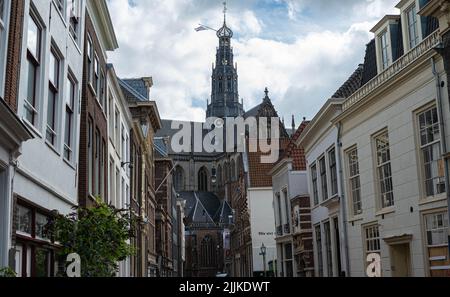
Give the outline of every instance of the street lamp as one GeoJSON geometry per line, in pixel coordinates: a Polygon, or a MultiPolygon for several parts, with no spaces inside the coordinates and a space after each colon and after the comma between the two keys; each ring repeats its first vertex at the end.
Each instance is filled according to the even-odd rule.
{"type": "Polygon", "coordinates": [[[260,255],[264,256],[263,257],[263,263],[264,273],[264,277],[266,277],[266,248],[264,244],[263,242],[260,248],[260,255]]]}

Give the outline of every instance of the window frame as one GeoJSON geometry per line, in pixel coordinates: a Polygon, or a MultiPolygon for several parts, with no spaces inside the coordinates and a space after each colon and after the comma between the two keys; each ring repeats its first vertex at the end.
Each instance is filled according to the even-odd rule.
{"type": "Polygon", "coordinates": [[[361,185],[361,181],[359,164],[359,160],[358,147],[354,146],[346,150],[345,155],[346,153],[346,161],[348,176],[347,186],[349,190],[348,189],[350,203],[349,204],[351,210],[351,214],[354,216],[360,215],[363,213],[362,206],[361,185]],[[354,185],[353,180],[357,181],[358,187],[354,188],[353,185],[354,185]],[[359,197],[357,202],[355,200],[355,192],[357,192],[359,197]],[[353,152],[357,160],[351,157],[353,152]],[[355,167],[355,171],[353,173],[352,167],[355,167]],[[359,208],[354,206],[359,204],[359,208]]]}
{"type": "Polygon", "coordinates": [[[320,188],[321,190],[321,194],[322,202],[327,201],[330,197],[328,191],[328,180],[327,165],[326,156],[324,155],[318,159],[319,167],[320,182],[321,186],[320,188]]]}
{"type": "Polygon", "coordinates": [[[40,125],[41,109],[41,101],[38,94],[40,92],[41,70],[42,72],[41,65],[42,61],[44,28],[38,18],[37,14],[32,7],[28,14],[28,29],[30,28],[30,20],[35,24],[37,30],[36,43],[36,49],[37,53],[32,52],[29,47],[29,29],[27,32],[27,46],[26,57],[28,69],[27,78],[27,93],[24,100],[24,110],[23,119],[33,127],[39,129],[40,125]],[[30,67],[33,67],[33,86],[31,101],[29,97],[30,95],[30,67]],[[31,112],[31,121],[28,117],[28,112],[31,112]]]}
{"type": "Polygon", "coordinates": [[[52,43],[49,56],[49,79],[47,109],[46,136],[45,135],[46,143],[56,149],[57,148],[58,134],[59,111],[61,95],[61,71],[62,59],[56,47],[52,43]],[[52,114],[52,120],[49,124],[49,115],[50,111],[52,114]],[[51,71],[54,71],[54,76],[53,80],[50,76],[51,71]],[[51,108],[50,106],[50,95],[53,99],[51,108]],[[52,65],[52,58],[53,58],[55,63],[56,64],[52,65]],[[54,69],[51,69],[52,66],[54,66],[54,69]]]}
{"type": "Polygon", "coordinates": [[[76,156],[74,138],[75,140],[75,132],[77,124],[76,117],[76,112],[78,93],[78,83],[75,78],[70,69],[69,69],[67,77],[66,87],[67,87],[66,93],[67,95],[65,102],[64,139],[64,143],[63,156],[65,160],[71,163],[75,161],[74,154],[76,156]],[[67,125],[69,125],[68,131],[67,129],[67,125]]]}
{"type": "Polygon", "coordinates": [[[363,263],[366,263],[367,255],[374,253],[378,253],[381,257],[381,247],[382,239],[380,230],[380,226],[378,222],[375,222],[364,225],[361,226],[363,250],[363,263]],[[376,236],[369,237],[367,236],[369,230],[373,230],[371,234],[376,236]],[[369,246],[376,247],[370,249],[369,246]]]}
{"type": "MultiPolygon", "coordinates": [[[[416,129],[417,146],[419,162],[419,170],[421,181],[421,199],[430,199],[436,197],[444,196],[446,192],[445,185],[445,162],[442,157],[441,140],[441,122],[437,106],[433,103],[431,103],[422,108],[415,113],[416,129]],[[426,165],[424,154],[426,148],[432,148],[437,145],[439,153],[437,159],[430,162],[427,164],[431,164],[431,171],[433,171],[433,163],[435,160],[436,164],[437,170],[443,170],[443,176],[432,177],[427,180],[425,164],[426,165]],[[435,114],[437,121],[430,126],[426,125],[425,129],[422,130],[420,116],[425,114],[425,121],[427,120],[426,113],[432,111],[435,110],[435,114]],[[437,138],[435,138],[431,141],[424,144],[422,142],[422,131],[427,132],[428,128],[437,129],[437,138]],[[440,178],[442,181],[444,188],[442,192],[438,193],[438,189],[434,181],[440,178]],[[427,181],[433,181],[433,193],[431,196],[428,191],[427,181]]],[[[429,136],[426,133],[425,136],[429,136]]]]}
{"type": "Polygon", "coordinates": [[[328,163],[328,168],[330,172],[329,176],[330,182],[330,196],[333,197],[338,195],[339,191],[338,179],[337,162],[337,151],[335,147],[333,146],[327,151],[328,163]],[[334,162],[331,161],[334,159],[334,162]]]}
{"type": "Polygon", "coordinates": [[[394,186],[393,182],[392,165],[391,146],[388,129],[386,128],[375,134],[372,138],[373,144],[373,154],[375,170],[376,182],[377,203],[378,209],[383,209],[393,207],[395,206],[394,186]],[[389,160],[379,163],[379,154],[384,152],[379,152],[377,144],[379,140],[382,141],[381,139],[385,134],[385,140],[387,140],[387,150],[383,153],[388,155],[389,160]],[[390,193],[392,201],[388,202],[391,204],[385,204],[385,196],[390,193]],[[387,182],[391,183],[390,184],[390,191],[386,191],[387,182]],[[390,176],[384,176],[386,170],[390,171],[390,176]],[[381,176],[380,172],[383,172],[383,176],[381,176]],[[383,168],[383,171],[379,171],[383,168]]]}
{"type": "Polygon", "coordinates": [[[310,166],[311,177],[311,181],[313,192],[313,198],[314,206],[315,206],[319,205],[320,201],[319,199],[318,184],[317,165],[317,164],[315,161],[314,164],[310,166]]]}
{"type": "Polygon", "coordinates": [[[318,260],[317,267],[318,277],[323,277],[324,275],[323,251],[322,240],[322,231],[321,224],[319,223],[315,225],[314,226],[314,240],[316,248],[317,260],[318,260]]]}
{"type": "Polygon", "coordinates": [[[406,18],[406,24],[408,44],[410,50],[417,46],[420,42],[419,25],[418,27],[419,23],[417,12],[417,8],[415,3],[411,5],[406,9],[404,14],[406,18]],[[411,23],[410,14],[412,11],[413,23],[411,23]],[[412,33],[416,34],[415,35],[414,39],[412,39],[412,33]],[[414,32],[411,32],[412,27],[414,30],[414,32]]]}
{"type": "Polygon", "coordinates": [[[423,214],[423,219],[424,223],[423,226],[425,234],[425,238],[424,243],[427,248],[436,247],[448,246],[448,242],[447,231],[449,227],[449,222],[448,211],[444,210],[443,210],[441,211],[440,211],[428,213],[423,214]],[[434,244],[432,243],[430,244],[429,232],[433,232],[434,231],[442,231],[443,235],[442,236],[443,242],[434,244]],[[436,216],[442,216],[442,226],[429,228],[428,226],[428,222],[427,218],[432,217],[436,218],[436,216]]]}
{"type": "Polygon", "coordinates": [[[381,68],[383,70],[387,69],[390,65],[391,63],[390,59],[389,50],[390,46],[388,33],[389,33],[388,29],[386,28],[378,35],[380,47],[381,68]],[[385,43],[384,45],[382,44],[385,43]]]}

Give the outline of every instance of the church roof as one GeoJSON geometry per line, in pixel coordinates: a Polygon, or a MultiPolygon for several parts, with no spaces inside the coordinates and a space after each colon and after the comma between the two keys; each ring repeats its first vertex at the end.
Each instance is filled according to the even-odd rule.
{"type": "Polygon", "coordinates": [[[228,223],[228,217],[232,212],[231,208],[228,203],[219,199],[214,193],[208,192],[198,192],[191,191],[187,192],[180,192],[180,197],[186,201],[186,215],[188,224],[193,223],[200,224],[198,223],[211,224],[224,224],[228,223]]]}
{"type": "Polygon", "coordinates": [[[167,144],[166,143],[166,139],[161,137],[155,137],[154,140],[154,146],[157,157],[160,157],[167,158],[169,153],[167,144]]]}

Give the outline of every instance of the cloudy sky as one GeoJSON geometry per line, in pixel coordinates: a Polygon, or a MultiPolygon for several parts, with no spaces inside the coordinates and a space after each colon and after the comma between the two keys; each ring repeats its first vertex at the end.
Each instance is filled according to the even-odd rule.
{"type": "MultiPolygon", "coordinates": [[[[232,43],[238,68],[240,97],[244,99],[244,106],[246,110],[262,101],[266,85],[280,116],[284,116],[289,124],[292,113],[296,116],[297,124],[302,117],[312,118],[322,105],[341,85],[363,60],[366,44],[373,36],[368,30],[386,14],[398,13],[394,6],[400,0],[228,0],[228,22],[235,34],[232,43]]],[[[194,31],[199,23],[219,29],[223,21],[223,0],[108,0],[120,48],[108,56],[115,65],[117,74],[123,78],[153,76],[152,100],[157,101],[162,118],[202,121],[205,116],[206,100],[210,98],[211,65],[215,58],[215,49],[219,42],[213,31],[194,31]]]]}

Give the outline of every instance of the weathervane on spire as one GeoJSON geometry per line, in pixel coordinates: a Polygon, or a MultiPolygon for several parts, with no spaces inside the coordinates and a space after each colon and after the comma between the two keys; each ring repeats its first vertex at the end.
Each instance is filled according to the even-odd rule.
{"type": "Polygon", "coordinates": [[[224,14],[224,24],[226,22],[226,18],[227,8],[227,2],[225,1],[223,2],[224,8],[223,12],[224,14]]]}

